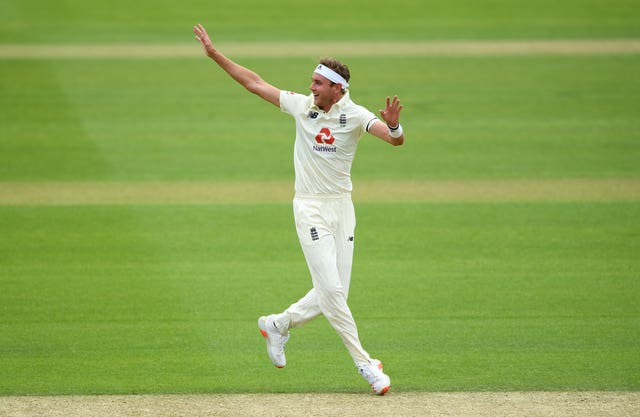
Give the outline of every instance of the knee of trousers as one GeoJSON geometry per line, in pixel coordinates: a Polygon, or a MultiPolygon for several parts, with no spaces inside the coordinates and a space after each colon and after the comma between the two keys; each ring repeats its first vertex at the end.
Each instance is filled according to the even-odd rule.
{"type": "Polygon", "coordinates": [[[345,294],[341,287],[337,287],[332,290],[325,289],[323,290],[318,290],[318,305],[325,316],[336,316],[348,311],[348,307],[345,294]]]}

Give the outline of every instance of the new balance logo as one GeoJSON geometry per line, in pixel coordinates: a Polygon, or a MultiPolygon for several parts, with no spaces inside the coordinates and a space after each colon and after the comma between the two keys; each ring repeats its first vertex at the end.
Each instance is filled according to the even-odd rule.
{"type": "Polygon", "coordinates": [[[319,238],[317,230],[315,227],[312,227],[310,230],[312,241],[316,241],[320,239],[319,238]]]}
{"type": "Polygon", "coordinates": [[[343,127],[345,127],[347,122],[347,115],[345,114],[341,114],[339,120],[340,125],[343,127]]]}

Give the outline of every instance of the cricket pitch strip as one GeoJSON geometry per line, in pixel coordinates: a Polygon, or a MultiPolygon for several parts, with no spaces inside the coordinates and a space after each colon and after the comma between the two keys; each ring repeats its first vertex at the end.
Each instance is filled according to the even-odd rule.
{"type": "Polygon", "coordinates": [[[47,416],[52,417],[126,417],[130,416],[151,417],[206,417],[223,416],[227,417],[346,416],[360,417],[379,416],[420,416],[493,417],[506,416],[513,417],[562,416],[566,417],[603,416],[640,416],[640,392],[511,392],[397,393],[392,391],[382,398],[368,393],[351,394],[339,393],[254,394],[139,395],[93,396],[46,396],[0,397],[0,415],[7,417],[47,416]]]}

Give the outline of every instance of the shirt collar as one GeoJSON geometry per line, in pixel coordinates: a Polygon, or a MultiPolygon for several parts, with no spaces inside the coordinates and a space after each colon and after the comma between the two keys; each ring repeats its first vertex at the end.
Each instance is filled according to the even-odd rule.
{"type": "MultiPolygon", "coordinates": [[[[330,112],[333,108],[337,108],[339,110],[343,110],[348,104],[351,100],[350,99],[350,94],[348,89],[343,95],[339,101],[332,106],[329,110],[330,112]]],[[[314,104],[313,99],[313,94],[310,94],[309,98],[309,106],[308,110],[321,110],[314,104]]]]}

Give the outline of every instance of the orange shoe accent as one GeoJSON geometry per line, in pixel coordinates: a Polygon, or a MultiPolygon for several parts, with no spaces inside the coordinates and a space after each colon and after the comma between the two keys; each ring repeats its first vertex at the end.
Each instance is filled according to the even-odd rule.
{"type": "MultiPolygon", "coordinates": [[[[268,337],[268,336],[267,332],[261,329],[259,329],[261,334],[262,334],[262,335],[266,340],[268,337]]],[[[277,368],[281,369],[285,367],[283,366],[277,366],[276,364],[276,368],[277,368]]]]}

